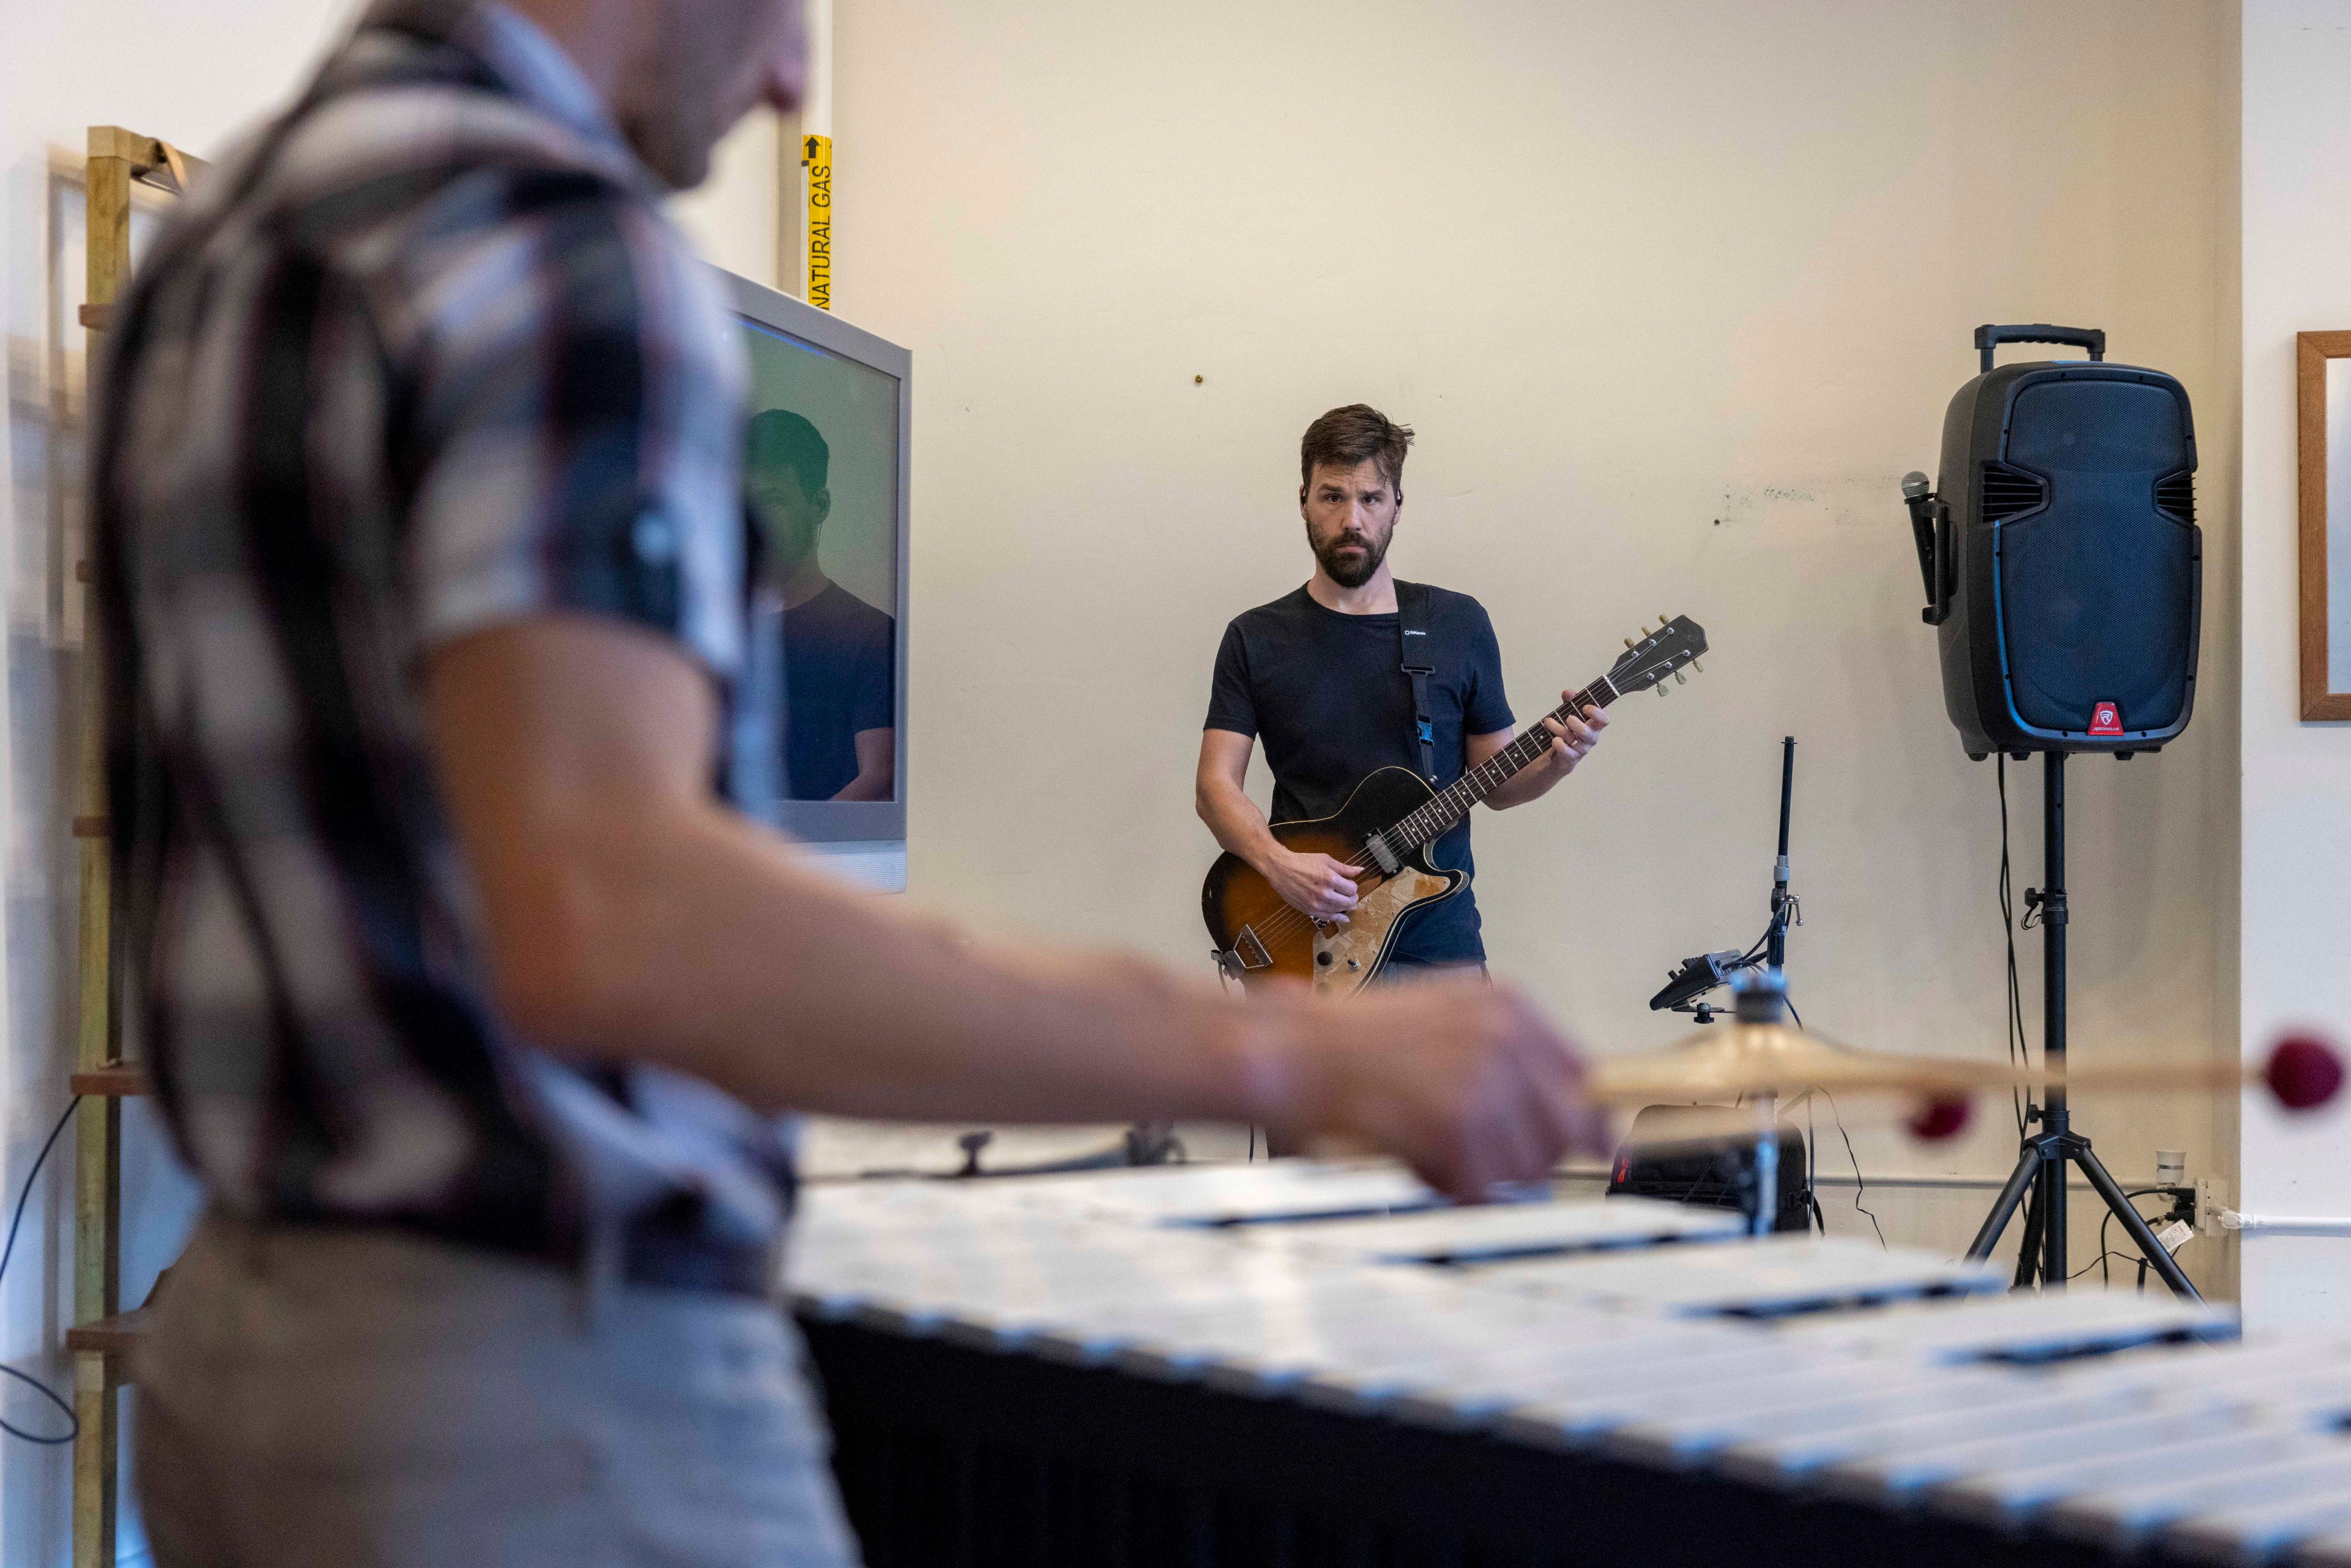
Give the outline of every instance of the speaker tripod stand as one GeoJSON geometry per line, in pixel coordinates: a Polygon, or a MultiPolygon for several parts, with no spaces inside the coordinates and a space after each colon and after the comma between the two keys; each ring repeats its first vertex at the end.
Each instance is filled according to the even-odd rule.
{"type": "MultiPolygon", "coordinates": [[[[2066,1195],[2068,1166],[2077,1166],[2158,1276],[2180,1299],[2201,1301],[2200,1295],[2099,1160],[2087,1136],[2072,1130],[2065,1090],[2055,1085],[2044,1091],[2039,1104],[2027,1103],[2027,1125],[2044,1129],[2022,1140],[2019,1161],[1966,1254],[1972,1260],[1987,1259],[2021,1203],[2027,1208],[2015,1279],[2020,1287],[2038,1281],[2044,1290],[2063,1290],[2068,1277],[2066,1195]]],[[[2044,1056],[2051,1069],[2062,1068],[2066,1055],[2067,988],[2066,948],[2068,913],[2064,882],[2064,752],[2043,752],[2044,886],[2026,893],[2028,907],[2038,907],[2043,936],[2044,1056]]]]}

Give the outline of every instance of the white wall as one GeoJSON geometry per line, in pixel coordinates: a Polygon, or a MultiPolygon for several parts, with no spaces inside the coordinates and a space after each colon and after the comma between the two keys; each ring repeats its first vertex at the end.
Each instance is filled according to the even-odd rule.
{"type": "MultiPolygon", "coordinates": [[[[2264,1049],[2283,1026],[2315,1023],[2351,1038],[2351,727],[2299,721],[2295,332],[2351,328],[2351,130],[2341,112],[2342,84],[2351,78],[2351,5],[2342,0],[2252,0],[2242,12],[2242,1038],[2249,1052],[2264,1049]]],[[[2338,1123],[2300,1124],[2248,1102],[2244,1125],[2241,1207],[2251,1212],[2310,1215],[2351,1213],[2351,1145],[2338,1123]]],[[[2243,1286],[2248,1314],[2257,1321],[2340,1323],[2351,1297],[2351,1240],[2262,1237],[2243,1242],[2243,1286]]]]}
{"type": "MultiPolygon", "coordinates": [[[[1668,700],[1631,699],[1591,768],[1541,804],[1477,826],[1492,956],[1604,1050],[1656,1045],[1683,1026],[1644,1007],[1672,961],[1750,939],[1764,920],[1781,734],[1800,736],[1794,865],[1808,922],[1791,945],[1797,1002],[1816,1028],[1865,1044],[1994,1057],[2003,1051],[1991,767],[1964,763],[1941,706],[1896,479],[1933,462],[1945,402],[1974,369],[1969,334],[1983,320],[2054,320],[2105,327],[2116,357],[2176,371],[2199,402],[2207,537],[2231,535],[2233,358],[2221,352],[2234,15],[2203,3],[1562,5],[1499,0],[1435,8],[1380,0],[1150,8],[872,0],[843,12],[837,38],[838,309],[915,350],[913,885],[982,921],[1151,948],[1206,977],[1195,891],[1213,848],[1191,813],[1190,781],[1210,662],[1225,620],[1302,580],[1294,443],[1315,413],[1361,397],[1419,428],[1395,565],[1488,603],[1522,716],[1600,669],[1643,618],[1687,612],[1712,633],[1708,674],[1668,700]]],[[[2189,1055],[2234,1051],[2234,1009],[2216,993],[2216,948],[2234,849],[2215,809],[2226,783],[2230,650],[2209,643],[2199,724],[2162,757],[2074,768],[2074,1049],[2189,1055]]],[[[2225,1169],[2234,1150],[2205,1107],[2088,1103],[2080,1116],[2121,1176],[2146,1177],[2158,1144],[2225,1169]]],[[[1993,1176],[2014,1157],[2003,1112],[1959,1147],[1855,1132],[1864,1170],[1993,1176]]],[[[2020,887],[2039,878],[2038,781],[2012,777],[2020,887]]],[[[2037,943],[2021,955],[2037,1040],[2037,943]]]]}
{"type": "Polygon", "coordinates": [[[780,125],[773,113],[763,110],[746,118],[716,150],[710,176],[702,186],[674,200],[671,211],[705,256],[717,265],[761,283],[799,293],[782,249],[787,233],[798,234],[791,203],[798,199],[797,131],[789,124],[780,125]]]}

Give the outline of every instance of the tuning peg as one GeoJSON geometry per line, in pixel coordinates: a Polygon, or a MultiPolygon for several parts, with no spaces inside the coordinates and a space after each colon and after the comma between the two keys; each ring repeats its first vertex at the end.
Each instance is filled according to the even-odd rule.
{"type": "Polygon", "coordinates": [[[1677,670],[1674,672],[1674,679],[1677,685],[1682,685],[1687,684],[1687,677],[1681,671],[1677,670]]]}
{"type": "Polygon", "coordinates": [[[1703,668],[1702,662],[1694,659],[1691,664],[1691,669],[1697,673],[1703,674],[1703,668]]]}
{"type": "Polygon", "coordinates": [[[1633,649],[1636,646],[1635,639],[1629,637],[1624,639],[1624,644],[1628,650],[1633,649]]]}
{"type": "Polygon", "coordinates": [[[1667,695],[1667,688],[1661,683],[1652,688],[1661,698],[1667,695]]]}
{"type": "Polygon", "coordinates": [[[1672,618],[1670,615],[1661,613],[1658,619],[1661,630],[1666,625],[1669,623],[1672,618]]]}

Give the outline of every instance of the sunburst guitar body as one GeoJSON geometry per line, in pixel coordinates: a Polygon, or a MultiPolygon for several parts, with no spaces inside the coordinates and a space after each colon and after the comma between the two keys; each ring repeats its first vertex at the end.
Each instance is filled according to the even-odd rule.
{"type": "MultiPolygon", "coordinates": [[[[1237,855],[1221,854],[1203,884],[1203,914],[1228,969],[1248,983],[1280,977],[1308,982],[1320,993],[1343,996],[1368,981],[1384,966],[1408,914],[1458,894],[1471,880],[1466,872],[1436,867],[1423,844],[1400,856],[1395,873],[1369,870],[1357,882],[1359,903],[1344,922],[1318,922],[1285,904],[1269,881],[1237,855]]],[[[1272,824],[1275,839],[1294,852],[1327,854],[1344,863],[1358,863],[1368,840],[1436,800],[1437,792],[1411,770],[1392,766],[1363,779],[1340,811],[1329,818],[1272,824]]]]}
{"type": "MultiPolygon", "coordinates": [[[[1405,768],[1384,768],[1364,778],[1337,813],[1326,818],[1271,824],[1272,837],[1293,852],[1322,852],[1354,869],[1359,901],[1345,921],[1317,920],[1286,904],[1265,876],[1236,854],[1222,854],[1207,874],[1202,894],[1203,914],[1222,969],[1248,988],[1276,981],[1303,982],[1322,996],[1344,997],[1371,981],[1388,962],[1407,916],[1462,892],[1470,880],[1466,872],[1439,868],[1427,857],[1430,846],[1499,785],[1550,750],[1552,735],[1539,723],[1441,790],[1405,768]]],[[[1626,641],[1627,651],[1604,675],[1545,716],[1560,720],[1591,706],[1605,706],[1627,693],[1662,686],[1708,651],[1703,629],[1685,617],[1671,617],[1656,632],[1626,641]]]]}

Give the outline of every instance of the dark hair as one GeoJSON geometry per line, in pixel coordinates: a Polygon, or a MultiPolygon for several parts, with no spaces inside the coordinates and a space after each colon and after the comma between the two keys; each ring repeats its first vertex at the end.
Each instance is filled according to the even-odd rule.
{"type": "Polygon", "coordinates": [[[797,413],[778,409],[763,412],[750,420],[746,434],[745,465],[747,474],[787,468],[797,477],[804,497],[812,497],[826,487],[829,466],[829,446],[812,423],[797,413]]]}
{"type": "Polygon", "coordinates": [[[1311,484],[1313,468],[1319,464],[1351,468],[1375,458],[1391,486],[1401,492],[1401,473],[1415,431],[1395,423],[1370,405],[1359,403],[1331,409],[1309,424],[1301,442],[1301,486],[1311,484]]]}

